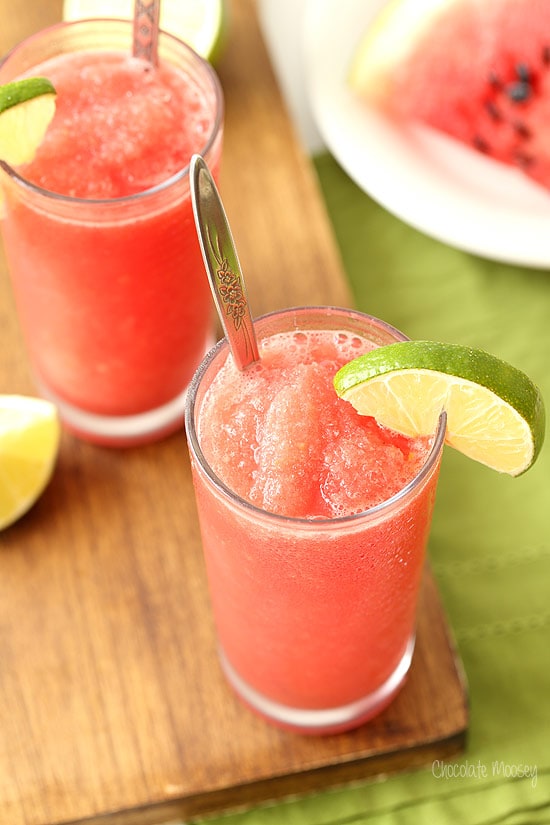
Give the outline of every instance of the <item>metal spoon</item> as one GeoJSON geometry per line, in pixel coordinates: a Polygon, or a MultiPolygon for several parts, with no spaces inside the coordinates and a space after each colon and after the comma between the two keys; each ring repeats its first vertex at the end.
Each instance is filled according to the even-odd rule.
{"type": "Polygon", "coordinates": [[[133,37],[132,52],[133,56],[144,59],[154,66],[158,66],[158,43],[160,8],[160,0],[134,0],[133,29],[133,37]]]}
{"type": "Polygon", "coordinates": [[[217,311],[237,367],[242,371],[259,359],[258,345],[246,294],[245,283],[227,218],[219,193],[206,163],[200,155],[194,154],[191,160],[190,169],[190,185],[194,217],[204,262],[208,275],[217,311]]]}

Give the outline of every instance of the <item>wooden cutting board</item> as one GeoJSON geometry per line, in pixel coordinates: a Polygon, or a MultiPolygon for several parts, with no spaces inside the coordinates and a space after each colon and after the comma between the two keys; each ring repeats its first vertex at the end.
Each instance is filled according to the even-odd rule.
{"type": "MultiPolygon", "coordinates": [[[[320,739],[288,734],[268,725],[243,708],[226,685],[218,667],[184,433],[159,444],[121,452],[93,447],[64,434],[57,471],[45,494],[26,517],[0,535],[0,820],[13,825],[57,825],[84,820],[90,825],[144,825],[313,790],[390,771],[405,770],[457,752],[464,744],[467,716],[464,684],[432,577],[427,572],[420,607],[417,649],[408,683],[393,705],[374,722],[352,733],[320,739]]],[[[221,188],[248,281],[254,314],[293,304],[313,303],[351,305],[351,298],[311,165],[294,135],[262,42],[252,0],[235,0],[231,7],[229,42],[219,70],[227,101],[226,136],[221,188]]],[[[0,255],[0,392],[33,393],[10,290],[5,263],[0,255]]],[[[34,30],[61,19],[61,2],[25,3],[15,16],[6,0],[1,0],[0,50],[4,51],[34,30]]]]}

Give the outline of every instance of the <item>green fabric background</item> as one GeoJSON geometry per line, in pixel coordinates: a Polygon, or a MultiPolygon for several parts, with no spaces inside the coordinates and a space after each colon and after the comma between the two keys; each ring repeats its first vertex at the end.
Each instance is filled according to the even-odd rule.
{"type": "MultiPolygon", "coordinates": [[[[408,825],[412,823],[465,823],[469,825],[550,823],[550,439],[532,470],[516,480],[489,470],[446,448],[430,541],[429,554],[468,678],[472,711],[468,748],[464,756],[449,763],[453,771],[468,765],[473,776],[437,777],[432,768],[338,790],[319,790],[318,794],[209,820],[227,825],[270,825],[281,822],[291,825],[408,825]],[[505,778],[493,766],[496,762],[510,773],[527,764],[535,775],[505,778]]],[[[539,386],[550,406],[550,271],[530,270],[489,261],[448,247],[406,226],[367,197],[343,172],[330,155],[316,158],[317,171],[358,308],[392,323],[411,337],[454,342],[484,348],[523,369],[539,386]]]]}

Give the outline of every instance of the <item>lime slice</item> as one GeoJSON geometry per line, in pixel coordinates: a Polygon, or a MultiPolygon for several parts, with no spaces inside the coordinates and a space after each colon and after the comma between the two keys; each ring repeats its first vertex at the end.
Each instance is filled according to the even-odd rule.
{"type": "Polygon", "coordinates": [[[335,376],[334,385],[338,395],[352,404],[360,414],[372,416],[382,425],[409,436],[428,435],[435,432],[440,414],[444,409],[447,414],[446,442],[468,456],[494,469],[514,476],[523,473],[532,465],[540,450],[544,439],[545,416],[543,400],[539,390],[525,374],[511,365],[483,351],[458,345],[419,341],[408,341],[395,343],[375,349],[343,366],[335,376]]]}
{"type": "Polygon", "coordinates": [[[0,158],[14,166],[31,161],[44,136],[46,130],[54,115],[56,95],[55,90],[50,81],[44,78],[28,78],[0,86],[0,158]]]}
{"type": "MultiPolygon", "coordinates": [[[[160,11],[160,27],[187,43],[199,54],[212,62],[216,61],[221,52],[226,30],[227,16],[225,0],[162,0],[160,11]]],[[[64,0],[63,9],[63,19],[69,21],[90,18],[115,18],[132,19],[133,14],[134,0],[64,0]]]]}
{"type": "Polygon", "coordinates": [[[60,427],[55,407],[51,403],[41,399],[15,395],[0,395],[0,529],[7,527],[24,514],[36,501],[46,486],[52,474],[57,455],[60,435],[60,427]]]}

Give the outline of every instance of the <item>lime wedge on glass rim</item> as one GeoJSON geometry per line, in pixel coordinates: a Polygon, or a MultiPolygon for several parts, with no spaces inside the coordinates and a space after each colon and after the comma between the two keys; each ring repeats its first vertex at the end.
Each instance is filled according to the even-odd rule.
{"type": "MultiPolygon", "coordinates": [[[[200,55],[214,64],[222,51],[227,25],[227,15],[226,0],[162,0],[160,11],[160,28],[183,40],[200,55]]],[[[69,21],[92,18],[112,18],[133,19],[134,0],[63,0],[63,20],[69,21]]]]}
{"type": "Polygon", "coordinates": [[[55,113],[56,92],[50,81],[40,76],[11,82],[0,86],[0,159],[14,166],[31,161],[42,140],[47,128],[55,113]]]}
{"type": "Polygon", "coordinates": [[[60,436],[60,426],[55,406],[46,400],[18,395],[0,395],[0,529],[7,527],[26,513],[39,497],[50,480],[57,458],[60,436]]]}
{"type": "Polygon", "coordinates": [[[350,402],[360,414],[372,416],[382,425],[408,436],[426,436],[435,433],[441,412],[445,409],[447,416],[446,443],[468,456],[498,471],[516,476],[526,471],[534,462],[542,446],[545,428],[545,412],[542,396],[535,384],[520,370],[488,353],[460,345],[421,341],[404,341],[377,348],[344,365],[334,377],[335,390],[340,397],[350,402]]]}

